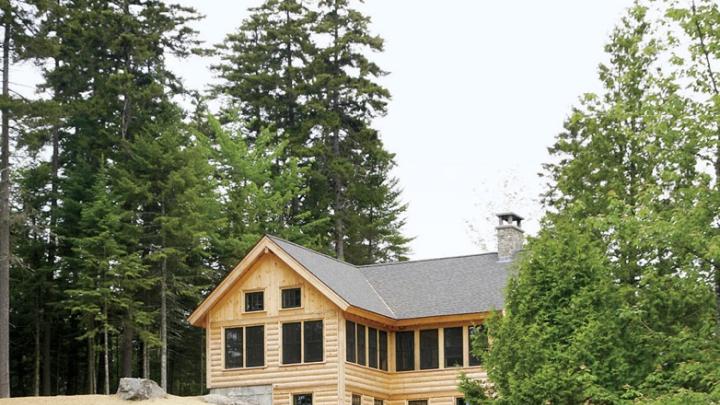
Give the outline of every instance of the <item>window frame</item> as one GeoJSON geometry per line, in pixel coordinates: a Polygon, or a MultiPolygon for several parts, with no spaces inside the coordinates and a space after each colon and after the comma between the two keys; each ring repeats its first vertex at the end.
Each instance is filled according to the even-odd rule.
{"type": "Polygon", "coordinates": [[[435,370],[440,368],[440,329],[436,328],[432,328],[428,329],[423,329],[419,330],[419,370],[435,370]],[[426,347],[423,343],[423,335],[434,334],[434,349],[432,346],[426,347]],[[424,365],[424,360],[428,360],[432,363],[428,366],[424,365]],[[430,357],[425,357],[429,355],[430,357]]]}
{"type": "Polygon", "coordinates": [[[243,368],[250,369],[255,369],[262,368],[266,367],[267,353],[267,349],[266,340],[267,338],[265,324],[257,324],[253,325],[249,325],[245,326],[243,331],[244,337],[244,355],[243,355],[245,367],[243,368]],[[247,348],[248,344],[247,331],[248,328],[256,328],[258,327],[262,328],[262,365],[248,366],[248,352],[247,348]]]}
{"type": "Polygon", "coordinates": [[[290,398],[290,405],[295,405],[295,397],[300,396],[310,396],[310,403],[313,404],[314,398],[314,394],[315,393],[311,392],[302,391],[304,392],[297,391],[299,392],[292,392],[289,394],[290,398]]]}
{"type": "Polygon", "coordinates": [[[279,333],[280,331],[279,344],[279,367],[288,367],[302,365],[309,365],[324,364],[327,360],[326,347],[325,343],[326,333],[325,323],[323,318],[308,318],[310,319],[305,319],[282,322],[280,322],[279,333]],[[305,361],[305,322],[322,322],[322,361],[313,361],[309,362],[305,361]],[[283,345],[284,338],[283,325],[288,324],[297,324],[300,323],[300,362],[296,363],[284,363],[284,343],[283,345]]]}
{"type": "Polygon", "coordinates": [[[367,350],[367,326],[363,324],[356,324],[356,346],[357,350],[356,359],[358,365],[368,367],[367,350]],[[361,341],[360,336],[362,333],[362,343],[361,341]],[[362,364],[360,361],[362,358],[362,364]]]}
{"type": "Polygon", "coordinates": [[[443,368],[460,368],[464,367],[465,363],[465,358],[464,354],[465,348],[464,337],[465,331],[463,326],[456,326],[454,327],[444,327],[442,332],[443,336],[443,345],[442,349],[443,357],[443,368]],[[459,330],[459,346],[456,348],[459,349],[460,361],[457,365],[448,364],[448,357],[447,353],[448,349],[448,344],[447,331],[450,330],[459,330]]]}
{"type": "Polygon", "coordinates": [[[291,285],[287,286],[284,286],[279,289],[279,311],[290,311],[303,309],[305,301],[304,290],[305,290],[302,285],[291,285]],[[299,297],[300,295],[300,305],[295,307],[284,307],[283,296],[283,292],[287,290],[294,290],[297,289],[300,291],[299,297]]]}
{"type": "Polygon", "coordinates": [[[324,341],[325,331],[325,327],[324,323],[322,319],[316,320],[306,320],[302,322],[302,334],[301,338],[302,342],[302,354],[301,359],[303,364],[312,364],[323,363],[325,360],[325,348],[324,341]],[[306,328],[308,323],[320,323],[320,360],[307,361],[307,347],[306,333],[306,328]]]}
{"type": "Polygon", "coordinates": [[[416,347],[415,342],[417,334],[415,330],[409,330],[405,331],[399,331],[395,332],[395,372],[410,372],[416,370],[416,360],[415,355],[416,347]],[[400,334],[410,334],[411,338],[409,341],[411,344],[410,350],[408,352],[411,356],[411,368],[402,370],[398,369],[399,361],[400,356],[398,356],[399,352],[398,348],[399,346],[399,338],[398,338],[400,334]]]}
{"type": "Polygon", "coordinates": [[[378,328],[378,370],[389,372],[389,332],[378,328]],[[384,339],[382,338],[384,334],[384,339]]]}
{"type": "Polygon", "coordinates": [[[244,326],[233,325],[235,326],[222,327],[222,364],[224,370],[236,370],[243,369],[245,364],[244,331],[244,326]],[[240,359],[241,365],[234,367],[228,367],[227,358],[227,331],[235,329],[240,330],[240,340],[241,338],[240,359]]]}
{"type": "Polygon", "coordinates": [[[379,330],[376,328],[368,327],[366,331],[367,341],[367,367],[374,369],[379,369],[379,330]]]}
{"type": "Polygon", "coordinates": [[[221,340],[222,354],[221,358],[223,371],[224,370],[262,369],[267,367],[266,323],[254,323],[253,324],[239,325],[231,325],[222,327],[221,340]],[[262,342],[263,348],[263,364],[258,366],[247,366],[247,341],[246,328],[262,327],[263,333],[263,338],[262,342]],[[238,367],[227,367],[226,358],[226,329],[240,329],[242,337],[242,366],[238,367]]]}
{"type": "Polygon", "coordinates": [[[346,319],[345,328],[345,342],[346,352],[345,361],[353,364],[357,364],[357,343],[356,339],[357,323],[353,321],[346,319]],[[349,333],[349,327],[352,323],[352,333],[349,333]],[[348,358],[352,352],[352,359],[348,358]],[[352,339],[352,345],[350,343],[350,339],[352,339]],[[352,346],[352,350],[347,350],[352,346]]]}
{"type": "Polygon", "coordinates": [[[265,291],[265,289],[253,289],[251,290],[243,290],[243,313],[251,314],[254,313],[261,313],[266,312],[265,291]],[[247,310],[247,298],[248,294],[255,294],[260,292],[262,295],[262,309],[256,310],[247,310]]]}

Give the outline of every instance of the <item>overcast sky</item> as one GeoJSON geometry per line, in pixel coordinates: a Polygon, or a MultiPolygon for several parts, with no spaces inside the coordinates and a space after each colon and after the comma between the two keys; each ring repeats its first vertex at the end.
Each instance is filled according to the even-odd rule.
{"type": "MultiPolygon", "coordinates": [[[[598,90],[597,65],[606,59],[603,48],[613,27],[630,4],[630,0],[552,0],[546,1],[446,0],[368,0],[359,8],[372,18],[371,31],[385,38],[385,51],[372,56],[390,74],[381,80],[392,94],[387,116],[375,121],[387,148],[396,154],[397,166],[393,174],[399,178],[404,200],[408,203],[406,234],[415,238],[411,245],[413,259],[469,254],[495,249],[493,236],[495,223],[487,218],[496,211],[513,210],[529,218],[524,226],[530,234],[536,231],[540,212],[536,197],[542,189],[537,173],[548,159],[547,150],[581,93],[598,90]],[[474,226],[487,241],[484,247],[476,243],[477,233],[468,227],[474,226]]],[[[193,6],[207,17],[195,26],[206,44],[218,43],[248,15],[247,8],[260,4],[260,0],[179,0],[183,4],[193,6]]],[[[180,74],[191,88],[202,89],[215,78],[207,67],[213,61],[197,59],[172,63],[171,68],[180,74]]]]}

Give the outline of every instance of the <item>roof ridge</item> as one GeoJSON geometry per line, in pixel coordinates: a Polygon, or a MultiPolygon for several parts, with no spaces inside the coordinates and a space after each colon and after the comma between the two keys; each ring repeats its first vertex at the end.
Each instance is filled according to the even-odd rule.
{"type": "Polygon", "coordinates": [[[270,238],[279,240],[305,250],[332,260],[342,264],[357,268],[358,266],[354,265],[350,263],[333,257],[329,255],[315,250],[304,246],[294,242],[276,236],[271,234],[265,234],[270,238]]]}
{"type": "Polygon", "coordinates": [[[403,261],[388,262],[378,263],[363,265],[356,266],[354,267],[362,268],[393,265],[414,263],[432,261],[452,259],[456,259],[469,257],[490,255],[498,253],[496,252],[487,252],[485,253],[471,254],[451,256],[444,257],[423,259],[403,261]]]}

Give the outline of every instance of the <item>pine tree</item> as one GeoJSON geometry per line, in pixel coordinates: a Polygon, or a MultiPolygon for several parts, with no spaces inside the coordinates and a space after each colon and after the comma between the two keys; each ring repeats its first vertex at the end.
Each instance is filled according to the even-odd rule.
{"type": "MultiPolygon", "coordinates": [[[[350,7],[348,1],[320,2],[317,7],[308,8],[296,0],[279,1],[271,0],[256,8],[236,33],[227,37],[225,43],[220,46],[223,62],[216,67],[223,81],[214,90],[226,100],[225,112],[237,109],[240,122],[246,122],[250,133],[247,137],[250,143],[267,127],[273,135],[273,145],[286,141],[285,156],[277,156],[276,170],[294,156],[304,171],[304,192],[291,201],[287,224],[314,229],[314,236],[321,242],[322,250],[333,250],[338,257],[359,263],[404,259],[409,240],[401,232],[405,207],[400,201],[396,181],[389,176],[394,156],[386,151],[376,131],[370,127],[372,119],[384,114],[389,92],[374,81],[385,73],[366,56],[367,52],[382,51],[382,39],[369,34],[369,19],[350,7]]],[[[222,118],[223,123],[234,118],[230,115],[222,118]]]]}
{"type": "MultiPolygon", "coordinates": [[[[209,259],[211,255],[211,243],[216,240],[215,232],[219,225],[219,210],[213,177],[213,167],[209,164],[210,150],[207,140],[199,133],[191,134],[180,123],[172,127],[159,127],[143,136],[136,136],[131,145],[127,160],[120,165],[118,172],[119,186],[126,205],[140,207],[136,213],[143,237],[139,243],[144,253],[143,260],[152,270],[159,282],[160,302],[159,318],[160,329],[161,373],[160,384],[165,389],[169,389],[168,368],[168,348],[172,343],[167,330],[178,330],[188,323],[181,314],[187,314],[196,305],[201,292],[208,288],[210,280],[214,279],[209,259]]],[[[176,345],[186,345],[187,341],[179,340],[176,345]]]]}
{"type": "Polygon", "coordinates": [[[386,73],[366,56],[367,52],[382,51],[383,39],[369,33],[369,18],[354,10],[346,0],[328,0],[319,2],[319,16],[313,28],[319,42],[328,44],[320,48],[310,67],[314,81],[309,98],[314,118],[313,127],[312,153],[314,158],[310,180],[309,206],[319,218],[329,214],[333,226],[329,231],[337,258],[354,262],[374,262],[382,257],[363,255],[356,257],[346,255],[346,245],[351,246],[357,251],[377,249],[400,252],[400,259],[408,241],[397,230],[402,226],[402,218],[398,216],[405,209],[398,201],[393,179],[387,178],[389,169],[393,164],[393,155],[386,152],[377,132],[371,126],[372,119],[385,113],[389,92],[375,81],[386,73]],[[355,226],[374,226],[377,217],[386,217],[385,222],[391,223],[383,229],[355,230],[355,226]],[[376,187],[370,202],[362,187],[353,185],[372,180],[376,187]],[[351,240],[349,235],[360,235],[359,240],[351,240]]]}
{"type": "Polygon", "coordinates": [[[84,236],[74,241],[77,263],[82,266],[76,284],[73,289],[67,291],[67,304],[71,312],[80,313],[86,321],[85,333],[80,337],[89,340],[93,353],[95,336],[101,335],[104,359],[104,393],[108,395],[110,390],[109,357],[109,339],[111,334],[115,334],[123,326],[113,318],[130,319],[138,330],[149,326],[151,318],[138,300],[140,293],[147,290],[157,282],[147,274],[147,268],[142,262],[139,252],[135,251],[140,236],[138,227],[134,226],[131,213],[124,209],[116,194],[112,191],[111,170],[103,164],[96,177],[96,182],[92,190],[93,200],[82,209],[81,224],[87,231],[84,236]]]}

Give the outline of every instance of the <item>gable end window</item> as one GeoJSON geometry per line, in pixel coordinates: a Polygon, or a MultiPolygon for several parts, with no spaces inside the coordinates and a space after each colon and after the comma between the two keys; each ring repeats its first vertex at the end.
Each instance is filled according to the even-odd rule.
{"type": "Polygon", "coordinates": [[[255,292],[245,292],[245,312],[264,311],[264,291],[257,291],[255,292]]]}
{"type": "Polygon", "coordinates": [[[396,371],[408,371],[414,369],[414,331],[396,332],[396,371]]]}
{"type": "Polygon", "coordinates": [[[452,328],[444,328],[443,332],[444,336],[444,349],[445,367],[463,367],[463,327],[454,327],[452,328]]]}
{"type": "Polygon", "coordinates": [[[312,394],[296,394],[294,395],[293,396],[293,405],[312,405],[312,394]]]}
{"type": "Polygon", "coordinates": [[[243,367],[243,328],[229,328],[225,330],[225,368],[229,369],[232,368],[239,368],[243,367]]]}
{"type": "Polygon", "coordinates": [[[428,330],[420,330],[420,369],[434,369],[438,368],[439,359],[438,352],[438,329],[432,329],[428,330]]]}
{"type": "Polygon", "coordinates": [[[282,289],[281,296],[281,303],[283,309],[296,308],[300,308],[302,304],[301,299],[301,288],[297,287],[298,288],[290,288],[282,289]]]}

